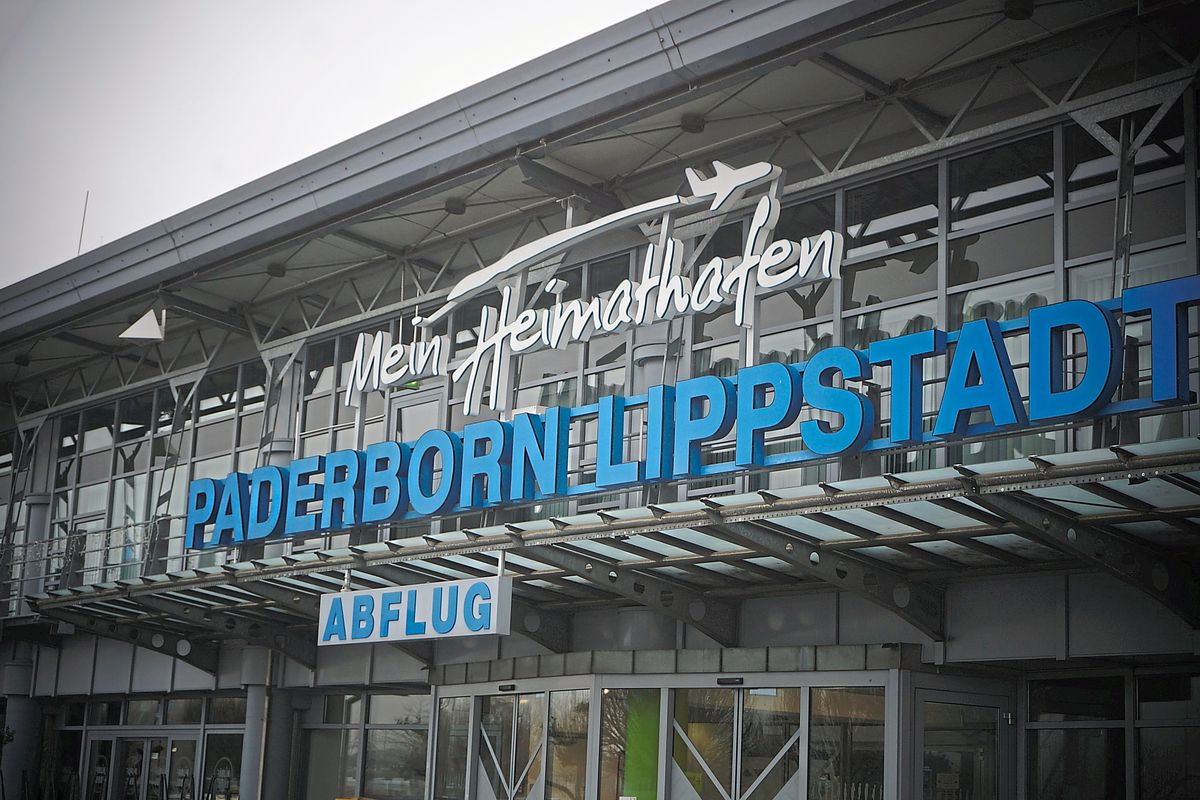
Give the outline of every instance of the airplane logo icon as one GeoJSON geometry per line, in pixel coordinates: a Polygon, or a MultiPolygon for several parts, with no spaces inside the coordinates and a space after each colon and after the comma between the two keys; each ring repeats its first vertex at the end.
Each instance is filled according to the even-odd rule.
{"type": "Polygon", "coordinates": [[[709,211],[718,211],[727,206],[737,203],[751,187],[774,180],[780,176],[782,171],[779,167],[765,162],[758,162],[742,168],[735,168],[723,162],[714,160],[712,163],[715,171],[713,177],[705,177],[697,170],[690,167],[684,170],[694,198],[714,197],[709,211]]]}

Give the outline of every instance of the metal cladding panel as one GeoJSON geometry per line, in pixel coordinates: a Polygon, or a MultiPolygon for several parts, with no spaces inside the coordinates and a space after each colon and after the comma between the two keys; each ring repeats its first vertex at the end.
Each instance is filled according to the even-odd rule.
{"type": "Polygon", "coordinates": [[[1086,657],[1162,653],[1193,653],[1193,633],[1183,619],[1164,611],[1161,605],[1132,587],[1103,574],[1070,575],[1069,582],[1069,656],[1086,657]]]}
{"type": "Polygon", "coordinates": [[[676,644],[676,625],[674,620],[648,609],[636,608],[621,608],[616,610],[586,611],[575,614],[573,622],[572,651],[605,650],[639,650],[672,649],[676,644]]]}
{"type": "Polygon", "coordinates": [[[352,644],[343,646],[319,648],[317,656],[316,685],[350,684],[355,685],[368,683],[370,679],[369,675],[371,652],[371,644],[352,644]]]}
{"type": "Polygon", "coordinates": [[[55,694],[59,662],[60,648],[40,646],[37,648],[36,671],[34,677],[33,696],[51,696],[55,694]]]}
{"type": "Polygon", "coordinates": [[[387,645],[372,645],[371,650],[371,683],[406,682],[426,682],[428,674],[421,662],[395,647],[387,645]]]}
{"type": "Polygon", "coordinates": [[[175,659],[174,691],[204,690],[211,691],[217,687],[213,676],[184,661],[175,659]]]}
{"type": "Polygon", "coordinates": [[[132,690],[136,692],[149,691],[171,691],[172,671],[171,667],[173,658],[169,655],[144,648],[135,648],[133,655],[133,667],[132,690]]]}
{"type": "Polygon", "coordinates": [[[838,619],[839,633],[838,641],[842,644],[932,643],[933,639],[923,633],[914,626],[887,610],[861,596],[844,592],[840,594],[838,619]]]}
{"type": "Polygon", "coordinates": [[[291,659],[285,659],[283,678],[283,685],[287,687],[310,687],[314,685],[314,674],[312,670],[302,664],[291,659]]]}
{"type": "Polygon", "coordinates": [[[834,592],[750,599],[743,602],[740,626],[740,644],[745,647],[811,645],[836,643],[837,639],[837,596],[834,592]]]}
{"type": "Polygon", "coordinates": [[[93,693],[125,693],[130,691],[133,662],[134,645],[106,638],[98,638],[96,644],[95,663],[93,673],[93,693]]]}
{"type": "Polygon", "coordinates": [[[59,671],[57,694],[91,694],[93,690],[91,685],[96,645],[96,637],[88,635],[74,635],[65,638],[61,646],[59,658],[61,663],[70,667],[59,671]]]}
{"type": "Polygon", "coordinates": [[[242,675],[242,649],[229,646],[221,646],[218,663],[217,688],[221,689],[240,688],[242,675]]]}
{"type": "Polygon", "coordinates": [[[525,656],[547,654],[553,651],[520,634],[514,633],[500,638],[500,658],[513,658],[525,656]]]}
{"type": "Polygon", "coordinates": [[[435,644],[435,662],[441,664],[458,663],[493,660],[499,657],[498,637],[486,636],[482,637],[466,637],[437,640],[435,644]]]}
{"type": "Polygon", "coordinates": [[[947,661],[982,661],[1056,657],[1062,639],[1064,591],[1063,578],[1058,576],[1022,576],[978,580],[948,586],[946,600],[947,634],[946,655],[947,661]]]}
{"type": "Polygon", "coordinates": [[[706,634],[693,626],[689,625],[685,625],[684,630],[684,640],[683,645],[684,649],[718,649],[722,647],[721,643],[706,634]]]}

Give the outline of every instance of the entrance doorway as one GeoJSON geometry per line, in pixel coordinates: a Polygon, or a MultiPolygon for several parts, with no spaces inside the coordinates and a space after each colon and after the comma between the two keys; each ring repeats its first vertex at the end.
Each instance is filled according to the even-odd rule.
{"type": "Polygon", "coordinates": [[[1010,705],[1006,697],[925,690],[916,692],[916,752],[920,762],[918,766],[919,796],[924,800],[1001,800],[1012,796],[1010,782],[1010,705]]]}
{"type": "Polygon", "coordinates": [[[546,720],[546,692],[484,697],[481,701],[479,758],[480,762],[479,779],[476,784],[476,800],[541,800],[544,794],[544,765],[543,748],[546,720]]]}
{"type": "Polygon", "coordinates": [[[87,779],[84,785],[83,800],[196,800],[196,759],[199,740],[195,737],[123,737],[91,738],[88,750],[87,779]]]}

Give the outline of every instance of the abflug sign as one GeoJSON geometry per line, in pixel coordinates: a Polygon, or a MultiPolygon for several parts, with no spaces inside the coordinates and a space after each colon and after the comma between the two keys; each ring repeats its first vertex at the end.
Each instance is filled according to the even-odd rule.
{"type": "MultiPolygon", "coordinates": [[[[1096,303],[1075,299],[1032,310],[1027,319],[1005,322],[974,320],[955,332],[931,330],[873,343],[865,351],[833,346],[798,364],[766,363],[742,368],[733,379],[707,376],[651,388],[645,395],[604,397],[596,404],[468,424],[459,432],[434,429],[409,442],[383,441],[359,450],[342,450],[225,477],[191,482],[185,535],[188,547],[211,547],[282,536],[297,536],[612,489],[625,486],[794,464],[859,452],[915,445],[1179,403],[1188,398],[1188,307],[1200,303],[1200,275],[1127,290],[1120,299],[1096,303]],[[1151,397],[1114,401],[1124,349],[1117,315],[1149,319],[1151,330],[1151,397]],[[571,483],[567,464],[574,418],[596,417],[598,433],[595,481],[571,483]],[[946,359],[946,386],[931,432],[922,430],[921,373],[930,359],[946,359]],[[1029,350],[1029,399],[1022,401],[1003,336],[1025,334],[1029,350]],[[877,367],[890,367],[892,395],[888,420],[861,389],[877,367]],[[645,417],[645,458],[624,460],[625,429],[635,408],[645,417]],[[804,449],[768,455],[764,444],[768,433],[798,431],[804,449]],[[716,464],[701,463],[704,444],[733,435],[734,460],[716,464]],[[1065,352],[1068,335],[1088,354],[1083,371],[1068,383],[1066,375],[1080,371],[1065,352]],[[870,439],[878,421],[890,423],[888,437],[870,439]],[[805,408],[824,413],[833,423],[803,413],[805,408]],[[971,424],[977,412],[989,421],[971,424]]],[[[739,268],[754,258],[761,286],[763,274],[779,274],[802,261],[800,255],[778,271],[762,263],[785,264],[793,257],[768,256],[777,243],[770,241],[772,205],[777,219],[778,171],[757,170],[755,180],[773,183],[757,210],[743,258],[714,265],[711,287],[741,286],[728,276],[753,274],[739,268]]],[[[669,237],[663,238],[664,271],[648,270],[642,283],[627,287],[626,316],[635,321],[639,287],[652,283],[639,308],[657,310],[662,297],[718,297],[718,290],[681,282],[669,255],[669,237]]],[[[491,362],[554,329],[555,309],[540,317],[508,312],[503,298],[489,346],[491,362]]],[[[722,290],[722,302],[741,303],[740,322],[751,325],[752,295],[722,290]]],[[[715,187],[714,210],[749,184],[744,178],[715,187]]],[[[494,268],[450,299],[449,306],[499,278],[494,268]]],[[[841,250],[837,236],[825,233],[830,257],[841,250]]],[[[347,392],[360,390],[353,376],[347,392]]]]}

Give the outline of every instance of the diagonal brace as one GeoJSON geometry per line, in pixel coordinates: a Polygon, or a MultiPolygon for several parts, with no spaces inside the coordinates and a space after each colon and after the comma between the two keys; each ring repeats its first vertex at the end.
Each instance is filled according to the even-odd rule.
{"type": "Polygon", "coordinates": [[[912,580],[886,567],[850,555],[822,553],[817,546],[766,527],[748,522],[727,522],[700,531],[732,541],[787,562],[808,575],[840,589],[862,597],[896,614],[936,641],[944,640],[944,591],[939,587],[912,580]]]}
{"type": "Polygon", "coordinates": [[[726,647],[732,647],[737,645],[738,609],[734,604],[719,599],[706,597],[682,586],[615,563],[577,554],[552,545],[514,548],[513,552],[567,571],[587,580],[595,585],[691,625],[726,647]]]}
{"type": "Polygon", "coordinates": [[[1153,598],[1189,623],[1192,628],[1200,630],[1200,576],[1190,565],[1176,557],[1162,553],[1144,544],[1081,521],[1065,513],[1050,510],[1010,495],[990,494],[973,496],[972,501],[992,512],[1019,524],[1037,539],[1063,552],[1100,567],[1106,572],[1153,598]]]}

